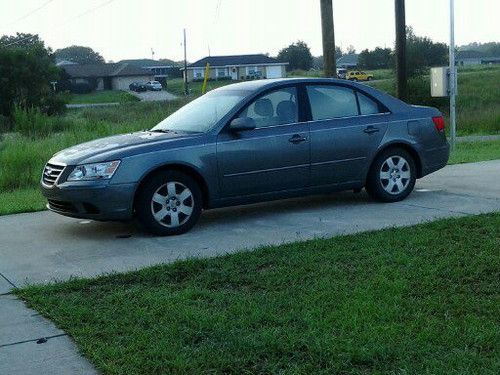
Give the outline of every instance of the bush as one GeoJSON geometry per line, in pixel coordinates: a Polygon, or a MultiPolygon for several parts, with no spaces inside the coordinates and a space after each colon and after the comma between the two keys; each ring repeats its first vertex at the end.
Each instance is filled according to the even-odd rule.
{"type": "Polygon", "coordinates": [[[15,107],[13,115],[14,125],[14,131],[18,132],[23,135],[32,138],[44,137],[56,132],[60,132],[69,128],[70,122],[60,117],[51,117],[41,112],[41,110],[35,107],[27,109],[23,109],[19,107],[15,107]]]}
{"type": "Polygon", "coordinates": [[[89,93],[93,91],[92,85],[90,83],[86,82],[82,82],[78,83],[74,83],[70,84],[70,90],[72,93],[81,94],[85,94],[89,93]]]}

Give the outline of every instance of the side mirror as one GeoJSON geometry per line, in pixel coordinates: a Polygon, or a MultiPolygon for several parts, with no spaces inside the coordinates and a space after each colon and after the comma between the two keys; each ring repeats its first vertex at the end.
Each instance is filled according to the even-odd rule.
{"type": "Polygon", "coordinates": [[[236,131],[250,130],[255,129],[256,125],[254,119],[247,117],[239,117],[232,120],[229,126],[231,130],[236,131]]]}

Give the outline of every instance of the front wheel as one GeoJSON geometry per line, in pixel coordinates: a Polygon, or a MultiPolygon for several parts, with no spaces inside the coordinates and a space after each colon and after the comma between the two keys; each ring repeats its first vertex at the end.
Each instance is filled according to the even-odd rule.
{"type": "Polygon", "coordinates": [[[202,195],[199,187],[195,180],[188,175],[175,171],[164,171],[154,175],[145,182],[138,195],[135,206],[138,219],[145,229],[156,235],[175,235],[184,233],[191,229],[200,217],[202,206],[202,195]]]}
{"type": "Polygon", "coordinates": [[[370,196],[375,199],[384,202],[395,202],[405,199],[412,191],[415,185],[416,179],[416,167],[414,159],[406,150],[399,148],[391,148],[378,155],[374,161],[369,171],[366,183],[366,189],[370,196]]]}

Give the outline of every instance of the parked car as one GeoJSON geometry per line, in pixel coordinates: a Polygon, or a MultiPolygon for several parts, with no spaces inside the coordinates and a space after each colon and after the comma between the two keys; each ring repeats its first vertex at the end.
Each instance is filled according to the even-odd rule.
{"type": "Polygon", "coordinates": [[[356,191],[364,187],[374,199],[384,202],[400,201],[409,195],[418,179],[445,166],[449,156],[449,146],[446,140],[443,117],[436,108],[410,105],[366,85],[343,80],[298,78],[290,79],[249,81],[226,86],[209,92],[176,111],[150,130],[104,138],[74,146],[55,154],[46,165],[41,180],[41,186],[50,210],[67,216],[100,220],[129,220],[136,217],[150,232],[160,235],[180,234],[190,229],[197,221],[203,209],[250,203],[260,201],[352,189],[356,191]]]}
{"type": "Polygon", "coordinates": [[[362,71],[348,71],[346,77],[347,80],[356,81],[369,81],[373,79],[373,74],[369,74],[362,71]]]}
{"type": "Polygon", "coordinates": [[[347,71],[347,69],[342,68],[338,68],[340,69],[337,69],[337,77],[340,79],[346,79],[347,71]]]}
{"type": "Polygon", "coordinates": [[[139,92],[143,92],[148,90],[147,86],[143,83],[138,82],[134,82],[129,85],[129,89],[132,91],[139,92]]]}
{"type": "Polygon", "coordinates": [[[146,83],[146,85],[147,89],[153,91],[160,91],[162,90],[162,86],[160,82],[156,81],[150,81],[146,83]]]}

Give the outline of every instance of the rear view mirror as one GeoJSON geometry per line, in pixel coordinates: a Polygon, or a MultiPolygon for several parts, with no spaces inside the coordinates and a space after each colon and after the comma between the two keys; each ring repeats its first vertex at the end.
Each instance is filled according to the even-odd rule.
{"type": "Polygon", "coordinates": [[[230,129],[236,131],[250,130],[255,129],[256,125],[254,119],[247,117],[240,117],[233,119],[230,124],[230,129]]]}

